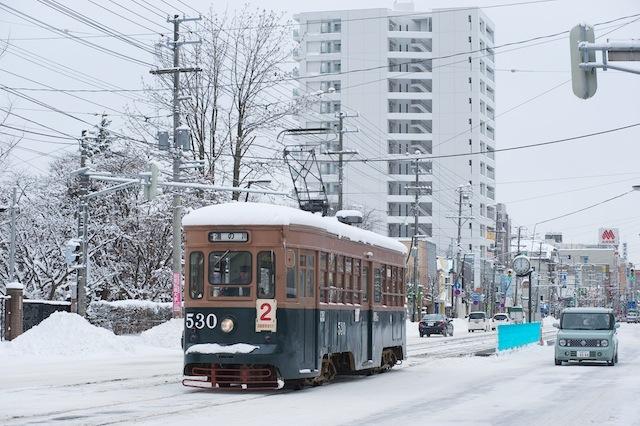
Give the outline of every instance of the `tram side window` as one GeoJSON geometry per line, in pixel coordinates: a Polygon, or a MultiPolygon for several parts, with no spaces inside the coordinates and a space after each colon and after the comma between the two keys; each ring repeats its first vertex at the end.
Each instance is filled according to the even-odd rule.
{"type": "Polygon", "coordinates": [[[257,290],[257,298],[266,298],[270,299],[275,297],[275,253],[272,251],[263,251],[258,253],[257,262],[258,271],[257,290]]]}
{"type": "Polygon", "coordinates": [[[379,268],[375,268],[374,275],[374,302],[377,303],[381,303],[382,299],[382,274],[383,269],[379,268]]]}
{"type": "Polygon", "coordinates": [[[199,252],[191,252],[189,258],[189,290],[191,299],[200,299],[203,297],[204,287],[204,257],[203,253],[198,251],[199,252]]]}
{"type": "Polygon", "coordinates": [[[352,259],[346,256],[344,260],[345,264],[344,269],[345,273],[344,278],[344,303],[349,303],[349,304],[353,303],[353,297],[352,291],[353,291],[351,282],[352,280],[352,259]]]}
{"type": "Polygon", "coordinates": [[[301,281],[300,284],[303,288],[302,292],[305,297],[314,297],[315,277],[315,258],[314,254],[308,253],[304,256],[305,260],[303,262],[302,255],[299,263],[299,267],[301,271],[300,276],[301,281]]]}
{"type": "Polygon", "coordinates": [[[344,257],[337,254],[336,259],[336,272],[335,285],[337,289],[337,298],[334,302],[340,303],[344,303],[345,294],[344,279],[344,257]]]}
{"type": "Polygon", "coordinates": [[[334,280],[336,264],[335,259],[335,255],[332,253],[328,253],[328,266],[327,283],[329,290],[329,295],[328,302],[337,302],[337,292],[334,280]]]}
{"type": "Polygon", "coordinates": [[[327,274],[327,253],[321,252],[319,260],[319,279],[320,297],[320,301],[326,303],[328,302],[327,274]]]}
{"type": "Polygon", "coordinates": [[[352,279],[353,295],[353,304],[361,304],[361,287],[360,283],[361,267],[360,269],[361,263],[359,259],[353,259],[353,275],[352,279]]]}
{"type": "Polygon", "coordinates": [[[291,249],[287,250],[287,258],[286,265],[287,263],[286,282],[286,297],[293,299],[297,298],[297,274],[296,251],[291,249]]]}
{"type": "Polygon", "coordinates": [[[362,269],[362,278],[361,282],[362,284],[362,296],[363,302],[367,302],[369,297],[369,266],[365,265],[362,269]]]}

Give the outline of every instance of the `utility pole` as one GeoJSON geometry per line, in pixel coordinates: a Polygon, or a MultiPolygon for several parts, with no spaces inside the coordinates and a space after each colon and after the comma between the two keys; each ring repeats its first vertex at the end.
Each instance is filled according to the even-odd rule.
{"type": "Polygon", "coordinates": [[[356,132],[359,130],[346,130],[344,127],[344,118],[358,117],[357,113],[353,115],[348,115],[343,112],[339,112],[335,115],[338,119],[338,148],[337,152],[328,152],[328,154],[338,154],[338,200],[337,211],[342,211],[344,202],[343,198],[344,176],[344,154],[357,154],[357,151],[344,151],[344,146],[343,134],[349,132],[356,132]]]}
{"type": "MultiPolygon", "coordinates": [[[[519,306],[518,299],[518,276],[516,276],[515,279],[515,285],[514,302],[515,306],[519,306]]],[[[518,229],[517,246],[517,255],[519,255],[521,251],[520,252],[521,244],[520,246],[521,238],[521,231],[523,227],[519,225],[518,229]]]]}
{"type": "MultiPolygon", "coordinates": [[[[469,199],[469,185],[460,185],[456,190],[458,193],[458,209],[457,216],[448,217],[457,221],[457,249],[455,271],[456,269],[454,285],[456,285],[459,281],[463,271],[461,263],[461,249],[462,225],[468,220],[473,220],[474,216],[463,216],[462,211],[463,201],[469,199]]],[[[458,317],[458,304],[456,299],[455,303],[452,299],[454,317],[458,317]]],[[[464,281],[460,290],[464,292],[464,281]]]]}
{"type": "Polygon", "coordinates": [[[17,189],[14,187],[12,190],[12,197],[10,211],[10,236],[9,259],[8,282],[15,282],[15,263],[16,241],[16,213],[17,207],[16,203],[17,193],[17,189]]]}
{"type": "Polygon", "coordinates": [[[415,179],[414,186],[406,186],[406,191],[414,191],[414,203],[413,207],[414,221],[414,234],[412,238],[413,271],[413,285],[414,289],[413,306],[413,315],[412,320],[416,321],[419,316],[418,308],[419,256],[418,242],[419,234],[419,217],[420,215],[419,200],[420,195],[423,190],[427,190],[430,188],[426,187],[420,186],[419,178],[420,174],[418,151],[416,151],[416,157],[414,161],[415,179]]]}
{"type": "MultiPolygon", "coordinates": [[[[75,312],[81,316],[85,316],[86,312],[86,288],[88,284],[87,277],[89,259],[87,251],[88,243],[87,245],[88,231],[87,227],[88,217],[88,209],[86,197],[89,189],[89,178],[87,174],[83,173],[79,175],[79,183],[80,187],[79,191],[78,224],[77,235],[81,245],[81,261],[76,270],[76,290],[72,292],[72,306],[75,298],[75,312]]],[[[80,145],[80,168],[83,169],[87,167],[87,156],[88,152],[87,141],[87,130],[83,130],[81,134],[80,145]]]]}
{"type": "MultiPolygon", "coordinates": [[[[540,240],[539,247],[538,265],[537,272],[537,281],[536,302],[536,312],[540,311],[539,310],[538,308],[540,303],[539,304],[540,286],[541,268],[542,252],[542,248],[543,242],[541,241],[540,240]]],[[[530,297],[531,299],[531,294],[530,297]]]]}
{"type": "MultiPolygon", "coordinates": [[[[180,24],[184,22],[201,20],[201,17],[193,18],[181,17],[176,14],[171,18],[167,18],[167,22],[173,23],[173,41],[168,43],[173,52],[173,67],[168,69],[157,69],[149,72],[154,75],[167,74],[172,74],[173,82],[173,182],[180,182],[181,159],[183,146],[182,141],[179,137],[180,117],[180,72],[200,72],[201,68],[180,68],[179,47],[184,44],[196,44],[202,41],[180,41],[180,24]]],[[[173,210],[173,222],[172,231],[173,235],[172,246],[173,293],[174,297],[180,297],[182,285],[182,229],[181,225],[182,213],[182,199],[180,193],[176,191],[173,196],[172,206],[173,210]]],[[[176,309],[177,303],[174,299],[174,316],[179,316],[180,312],[176,309]]]]}

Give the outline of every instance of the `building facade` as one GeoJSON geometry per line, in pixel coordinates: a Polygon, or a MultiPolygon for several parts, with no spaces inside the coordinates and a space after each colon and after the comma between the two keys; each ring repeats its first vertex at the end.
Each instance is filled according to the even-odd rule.
{"type": "MultiPolygon", "coordinates": [[[[317,95],[319,100],[299,117],[300,127],[322,127],[338,129],[338,114],[343,113],[343,151],[358,151],[344,156],[351,161],[345,163],[343,189],[344,207],[362,209],[370,219],[369,229],[396,238],[410,238],[414,232],[414,191],[419,190],[419,234],[428,236],[437,247],[438,255],[456,255],[457,212],[469,218],[462,223],[460,251],[464,254],[473,254],[478,263],[485,258],[492,243],[487,234],[495,227],[495,102],[494,25],[480,9],[438,9],[427,12],[415,12],[411,3],[396,3],[394,9],[369,9],[302,13],[295,16],[298,26],[294,31],[294,38],[298,43],[294,56],[298,63],[297,74],[301,77],[297,95],[317,95]],[[460,209],[457,188],[468,185],[469,197],[464,200],[460,209]],[[428,157],[479,152],[471,156],[432,159],[428,157]],[[420,157],[416,190],[415,156],[420,157]]],[[[321,149],[335,154],[320,155],[323,175],[331,204],[336,205],[338,197],[337,141],[322,142],[321,149]]],[[[474,268],[478,284],[481,267],[474,268]]]]}

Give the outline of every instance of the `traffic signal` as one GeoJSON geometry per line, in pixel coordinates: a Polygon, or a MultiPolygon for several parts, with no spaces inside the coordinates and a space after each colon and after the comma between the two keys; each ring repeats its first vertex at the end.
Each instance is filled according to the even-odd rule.
{"type": "Polygon", "coordinates": [[[144,184],[143,185],[143,190],[144,196],[147,201],[152,201],[155,197],[157,193],[157,185],[158,181],[159,169],[158,165],[154,162],[147,163],[146,171],[147,171],[144,184]]]}
{"type": "Polygon", "coordinates": [[[77,266],[81,264],[82,260],[82,241],[78,238],[74,238],[67,241],[63,249],[65,260],[68,266],[77,266]]]}
{"type": "Polygon", "coordinates": [[[588,42],[593,43],[595,39],[593,27],[585,24],[578,24],[570,32],[570,50],[572,83],[572,88],[575,95],[582,99],[587,99],[593,96],[597,89],[597,77],[595,68],[585,69],[581,68],[579,64],[587,62],[593,63],[596,59],[595,51],[591,50],[585,55],[579,48],[579,42],[588,42]]]}

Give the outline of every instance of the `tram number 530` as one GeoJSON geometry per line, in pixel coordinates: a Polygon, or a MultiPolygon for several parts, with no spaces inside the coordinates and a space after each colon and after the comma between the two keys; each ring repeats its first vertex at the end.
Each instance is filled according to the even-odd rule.
{"type": "Polygon", "coordinates": [[[273,299],[256,299],[256,332],[267,331],[275,332],[277,328],[276,317],[277,302],[273,299]]]}
{"type": "Polygon", "coordinates": [[[185,327],[189,329],[194,329],[192,328],[201,329],[205,328],[213,329],[217,326],[217,318],[215,314],[208,314],[206,315],[202,313],[187,313],[185,317],[185,327]]]}

